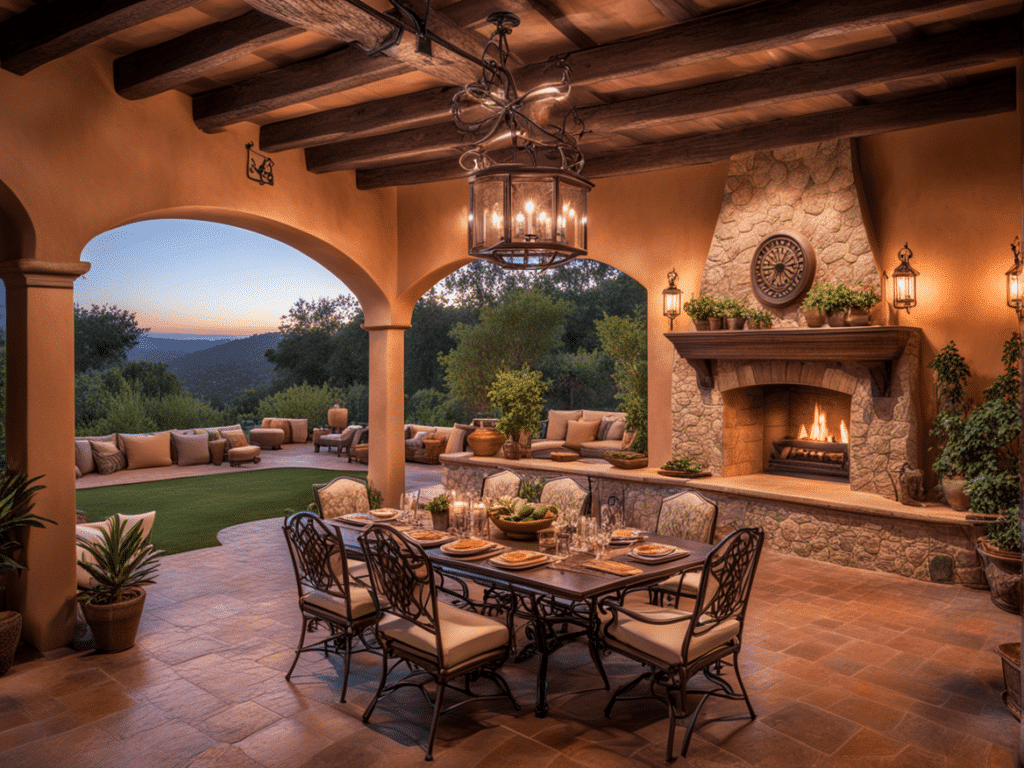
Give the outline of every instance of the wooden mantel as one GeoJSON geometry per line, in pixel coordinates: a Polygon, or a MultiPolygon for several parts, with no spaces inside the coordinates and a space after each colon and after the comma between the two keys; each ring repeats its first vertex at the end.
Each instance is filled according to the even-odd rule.
{"type": "Polygon", "coordinates": [[[893,362],[901,356],[909,340],[920,333],[920,328],[901,326],[868,326],[864,327],[766,329],[762,330],[681,332],[665,334],[679,353],[696,371],[699,386],[706,389],[714,387],[714,360],[772,360],[826,362],[854,362],[867,368],[872,378],[872,395],[888,396],[893,362]]]}

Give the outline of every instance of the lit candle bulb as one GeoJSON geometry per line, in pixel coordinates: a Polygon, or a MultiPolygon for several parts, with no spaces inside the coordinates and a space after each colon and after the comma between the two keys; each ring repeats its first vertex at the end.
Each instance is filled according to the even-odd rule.
{"type": "Polygon", "coordinates": [[[522,238],[524,234],[524,226],[525,218],[523,213],[519,213],[516,218],[517,226],[517,233],[518,237],[522,238]]]}
{"type": "Polygon", "coordinates": [[[502,217],[498,214],[497,210],[492,212],[492,223],[494,230],[494,238],[500,241],[503,237],[502,230],[502,217]]]}
{"type": "Polygon", "coordinates": [[[527,201],[524,208],[527,215],[526,232],[528,235],[533,233],[534,229],[533,212],[534,214],[534,203],[531,201],[527,201]]]}

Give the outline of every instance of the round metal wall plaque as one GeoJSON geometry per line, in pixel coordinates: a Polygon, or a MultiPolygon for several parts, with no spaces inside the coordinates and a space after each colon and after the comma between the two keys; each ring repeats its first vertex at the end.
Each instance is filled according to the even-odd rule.
{"type": "Polygon", "coordinates": [[[795,232],[780,232],[771,235],[761,242],[755,252],[751,265],[751,283],[754,294],[763,305],[781,307],[794,303],[812,283],[815,275],[816,261],[813,248],[805,238],[795,232]]]}

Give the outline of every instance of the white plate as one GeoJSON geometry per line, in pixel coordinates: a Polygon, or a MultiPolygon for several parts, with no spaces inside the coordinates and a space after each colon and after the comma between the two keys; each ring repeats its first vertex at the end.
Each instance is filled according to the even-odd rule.
{"type": "Polygon", "coordinates": [[[338,520],[352,524],[365,526],[375,522],[375,519],[364,513],[351,513],[337,518],[338,520]]]}
{"type": "Polygon", "coordinates": [[[431,531],[409,531],[404,534],[424,548],[433,548],[447,543],[453,541],[456,537],[448,533],[431,531]],[[423,539],[417,538],[416,534],[429,534],[437,533],[442,534],[436,538],[431,538],[423,539]]]}
{"type": "Polygon", "coordinates": [[[550,560],[550,556],[540,553],[536,553],[536,557],[531,558],[522,562],[509,562],[504,559],[504,554],[490,558],[487,562],[504,569],[511,570],[522,570],[536,567],[547,564],[550,560]]]}
{"type": "Polygon", "coordinates": [[[392,509],[380,509],[376,510],[371,510],[370,515],[371,518],[377,521],[386,521],[394,519],[399,516],[399,511],[392,509]]]}
{"type": "Polygon", "coordinates": [[[633,531],[632,535],[628,536],[613,536],[610,540],[611,545],[619,545],[635,543],[641,541],[646,532],[638,529],[628,529],[633,531]]]}
{"type": "Polygon", "coordinates": [[[633,559],[639,562],[654,563],[658,563],[686,556],[689,552],[680,548],[668,545],[664,545],[667,549],[656,554],[647,555],[642,553],[638,553],[635,548],[628,551],[627,554],[633,559]]]}
{"type": "Polygon", "coordinates": [[[471,548],[460,548],[456,546],[466,539],[447,543],[440,546],[440,550],[449,555],[457,557],[475,555],[484,552],[497,546],[494,542],[480,540],[481,544],[471,548]]]}

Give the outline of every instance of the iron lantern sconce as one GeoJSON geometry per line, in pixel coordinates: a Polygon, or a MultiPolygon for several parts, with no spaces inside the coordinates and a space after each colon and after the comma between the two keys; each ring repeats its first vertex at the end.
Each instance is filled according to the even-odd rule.
{"type": "Polygon", "coordinates": [[[676,281],[678,277],[676,272],[673,268],[668,274],[669,286],[663,290],[663,314],[670,319],[670,331],[673,331],[674,319],[681,314],[681,290],[676,287],[676,281]]]}
{"type": "Polygon", "coordinates": [[[1006,273],[1006,302],[1008,306],[1016,311],[1019,319],[1024,313],[1024,279],[1021,278],[1024,271],[1024,264],[1021,257],[1021,241],[1019,236],[1010,244],[1014,257],[1014,264],[1006,273]]]}
{"type": "Polygon", "coordinates": [[[907,244],[897,253],[901,263],[892,272],[893,289],[892,304],[896,310],[905,309],[909,315],[910,308],[916,306],[917,302],[916,287],[916,277],[920,273],[908,264],[913,255],[907,244]]]}

